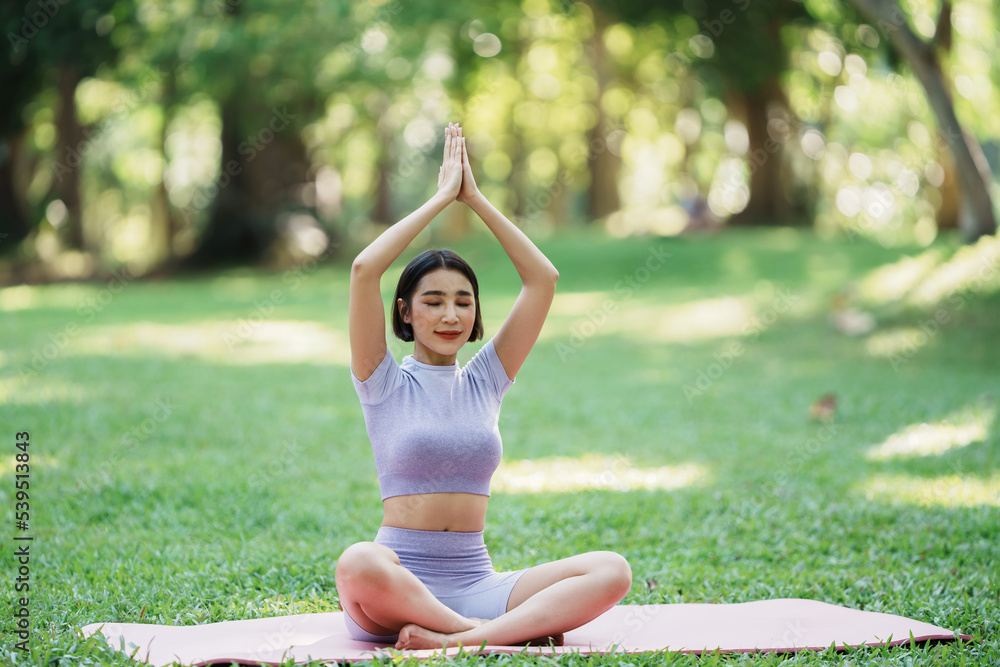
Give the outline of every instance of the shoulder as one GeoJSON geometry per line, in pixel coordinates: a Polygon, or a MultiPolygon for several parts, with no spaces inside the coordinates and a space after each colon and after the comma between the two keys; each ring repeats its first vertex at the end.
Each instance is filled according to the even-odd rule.
{"type": "Polygon", "coordinates": [[[496,352],[492,337],[481,347],[465,366],[464,371],[482,381],[488,385],[498,400],[502,398],[514,381],[509,378],[496,352]]]}
{"type": "Polygon", "coordinates": [[[369,377],[364,380],[360,380],[351,372],[352,380],[362,404],[373,404],[380,403],[402,384],[405,378],[402,369],[390,351],[386,349],[384,356],[369,377]]]}

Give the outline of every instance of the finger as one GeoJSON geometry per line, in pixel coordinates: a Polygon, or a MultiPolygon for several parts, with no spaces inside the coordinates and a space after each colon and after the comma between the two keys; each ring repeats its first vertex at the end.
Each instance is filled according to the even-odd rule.
{"type": "Polygon", "coordinates": [[[445,131],[445,135],[444,158],[446,159],[449,157],[451,148],[452,138],[452,134],[450,125],[445,131]]]}

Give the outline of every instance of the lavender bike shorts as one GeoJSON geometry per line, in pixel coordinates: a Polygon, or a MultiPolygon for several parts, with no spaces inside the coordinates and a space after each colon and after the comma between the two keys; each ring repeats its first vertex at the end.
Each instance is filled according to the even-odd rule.
{"type": "MultiPolygon", "coordinates": [[[[492,619],[504,614],[513,588],[526,569],[501,573],[496,572],[484,542],[483,532],[424,531],[382,526],[373,541],[392,549],[398,556],[402,565],[424,583],[433,595],[445,605],[466,618],[492,619]]],[[[396,636],[378,636],[365,632],[346,613],[344,618],[352,638],[360,641],[394,643],[396,636]]]]}

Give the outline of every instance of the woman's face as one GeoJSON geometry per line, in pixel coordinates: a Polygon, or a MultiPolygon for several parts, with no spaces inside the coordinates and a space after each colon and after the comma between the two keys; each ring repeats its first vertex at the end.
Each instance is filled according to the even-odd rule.
{"type": "Polygon", "coordinates": [[[475,322],[476,306],[471,283],[461,272],[442,268],[429,272],[422,277],[412,295],[409,310],[401,298],[397,303],[404,321],[412,326],[415,345],[414,358],[423,363],[447,365],[453,363],[458,351],[471,336],[475,322]]]}

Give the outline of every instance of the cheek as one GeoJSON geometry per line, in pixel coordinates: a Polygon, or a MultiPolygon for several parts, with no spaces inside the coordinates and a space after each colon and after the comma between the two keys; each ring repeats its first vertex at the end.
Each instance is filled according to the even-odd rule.
{"type": "Polygon", "coordinates": [[[426,324],[426,323],[430,317],[430,315],[426,309],[418,309],[414,311],[413,318],[415,323],[420,324],[426,324]]]}

